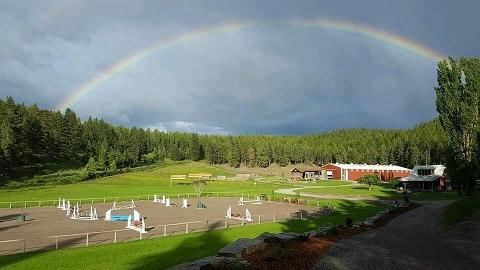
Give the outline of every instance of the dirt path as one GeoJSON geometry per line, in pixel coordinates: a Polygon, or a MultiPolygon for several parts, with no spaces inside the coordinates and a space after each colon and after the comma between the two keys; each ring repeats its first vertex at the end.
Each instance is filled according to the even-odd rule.
{"type": "Polygon", "coordinates": [[[326,252],[315,269],[480,269],[480,214],[475,215],[471,220],[463,222],[448,230],[442,229],[442,222],[443,210],[448,202],[436,202],[426,204],[402,215],[393,220],[384,227],[337,242],[326,252]]]}

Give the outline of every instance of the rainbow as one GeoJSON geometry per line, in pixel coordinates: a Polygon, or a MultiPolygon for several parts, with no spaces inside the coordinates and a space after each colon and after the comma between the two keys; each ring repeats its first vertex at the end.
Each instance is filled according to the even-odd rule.
{"type": "Polygon", "coordinates": [[[331,19],[292,19],[288,22],[293,26],[300,27],[316,27],[333,31],[359,35],[368,39],[377,41],[384,44],[389,45],[433,62],[435,63],[442,59],[446,58],[445,56],[416,42],[396,34],[373,28],[369,26],[351,22],[331,19]]]}
{"type": "Polygon", "coordinates": [[[69,107],[88,94],[100,85],[105,83],[126,69],[137,64],[146,58],[155,53],[178,45],[192,42],[199,39],[214,35],[223,34],[238,31],[252,25],[253,22],[232,22],[212,27],[199,29],[194,31],[181,34],[168,39],[162,40],[148,47],[142,49],[113,64],[105,69],[94,77],[86,82],[74,91],[72,95],[69,96],[56,106],[55,110],[59,110],[62,111],[69,107]]]}
{"type": "MultiPolygon", "coordinates": [[[[168,39],[162,40],[148,47],[142,49],[111,65],[86,82],[78,88],[74,90],[72,95],[63,100],[57,105],[55,110],[63,110],[73,105],[79,100],[101,85],[112,79],[112,78],[128,68],[137,64],[144,59],[157,52],[182,44],[189,43],[202,38],[215,35],[238,31],[258,24],[259,23],[240,21],[223,24],[217,26],[204,28],[178,35],[168,39]]],[[[441,54],[420,44],[401,36],[364,25],[350,22],[330,19],[292,19],[288,21],[290,26],[295,27],[313,27],[351,34],[355,34],[402,50],[406,52],[420,57],[434,63],[446,57],[441,54]]]]}

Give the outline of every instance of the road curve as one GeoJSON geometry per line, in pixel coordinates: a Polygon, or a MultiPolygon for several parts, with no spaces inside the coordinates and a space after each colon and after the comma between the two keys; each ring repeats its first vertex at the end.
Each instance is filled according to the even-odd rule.
{"type": "Polygon", "coordinates": [[[339,241],[328,250],[314,269],[453,269],[480,269],[480,214],[476,215],[467,221],[462,222],[447,230],[442,228],[443,211],[448,202],[429,202],[422,206],[399,216],[381,228],[339,241]]]}

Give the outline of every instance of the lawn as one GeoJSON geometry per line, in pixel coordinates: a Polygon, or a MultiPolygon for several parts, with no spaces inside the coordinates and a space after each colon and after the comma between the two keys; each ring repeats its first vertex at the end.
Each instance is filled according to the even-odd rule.
{"type": "Polygon", "coordinates": [[[0,257],[0,268],[11,269],[146,269],[163,269],[184,262],[215,254],[219,249],[239,238],[252,238],[266,231],[271,232],[284,232],[289,231],[302,232],[314,229],[320,226],[344,223],[347,216],[351,217],[356,221],[362,220],[386,208],[386,206],[364,202],[338,201],[332,201],[338,211],[332,216],[315,219],[299,220],[291,220],[283,222],[254,225],[223,230],[212,231],[138,241],[115,244],[102,245],[83,248],[66,249],[41,253],[24,254],[0,257]]]}
{"type": "MultiPolygon", "coordinates": [[[[389,184],[373,185],[370,191],[367,184],[358,184],[353,186],[345,186],[309,188],[297,190],[294,192],[301,193],[305,193],[329,195],[367,197],[383,199],[403,199],[403,194],[397,192],[391,188],[389,184]]],[[[455,200],[459,198],[456,192],[434,192],[427,191],[423,192],[413,192],[408,195],[410,199],[422,201],[437,200],[455,200]]]]}
{"type": "MultiPolygon", "coordinates": [[[[0,189],[0,201],[6,202],[17,201],[50,200],[55,200],[61,197],[72,199],[85,198],[101,198],[105,197],[138,196],[157,194],[195,193],[193,185],[170,185],[170,175],[177,174],[200,173],[200,172],[211,173],[215,176],[220,175],[231,176],[233,173],[229,171],[217,168],[201,162],[191,162],[164,166],[144,171],[134,172],[121,174],[90,181],[67,185],[45,186],[13,190],[0,189]]],[[[272,190],[279,188],[279,185],[270,183],[256,183],[252,181],[240,181],[238,182],[209,182],[204,192],[230,192],[255,194],[264,193],[271,194],[272,190]]],[[[4,203],[1,207],[8,207],[4,203]]]]}
{"type": "Polygon", "coordinates": [[[382,198],[386,198],[391,197],[397,193],[390,188],[385,186],[373,185],[371,190],[369,190],[368,185],[360,184],[352,186],[329,187],[315,188],[310,188],[298,190],[296,192],[307,193],[336,195],[355,196],[373,197],[382,198]]]}
{"type": "Polygon", "coordinates": [[[318,180],[316,181],[309,181],[297,182],[293,182],[293,184],[295,184],[303,186],[310,186],[314,187],[319,186],[319,187],[338,186],[350,185],[353,183],[348,181],[332,180],[318,180]]]}

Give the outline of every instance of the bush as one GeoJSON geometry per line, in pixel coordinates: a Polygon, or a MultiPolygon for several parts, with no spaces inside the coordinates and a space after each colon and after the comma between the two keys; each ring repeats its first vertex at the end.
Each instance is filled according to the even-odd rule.
{"type": "Polygon", "coordinates": [[[396,188],[403,187],[403,183],[401,182],[400,178],[396,177],[397,178],[392,178],[394,179],[390,182],[389,183],[390,187],[394,189],[396,188]]]}

